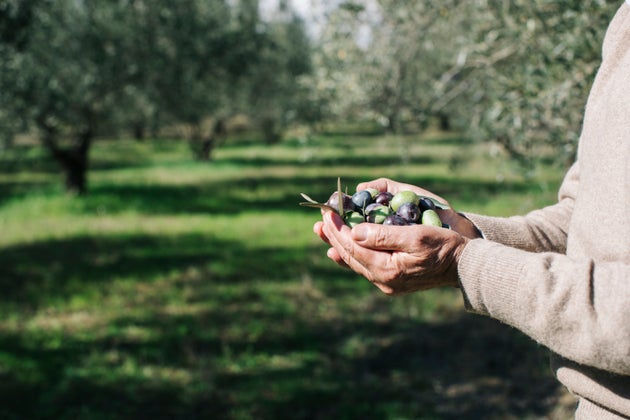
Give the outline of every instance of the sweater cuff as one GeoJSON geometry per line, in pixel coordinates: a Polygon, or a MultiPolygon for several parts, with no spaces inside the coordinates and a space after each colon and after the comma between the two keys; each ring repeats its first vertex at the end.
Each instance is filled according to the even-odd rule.
{"type": "Polygon", "coordinates": [[[519,239],[524,235],[528,234],[523,224],[515,223],[523,220],[523,216],[514,216],[510,218],[494,217],[481,215],[470,213],[460,213],[473,223],[484,239],[497,242],[512,247],[520,247],[519,239]]]}

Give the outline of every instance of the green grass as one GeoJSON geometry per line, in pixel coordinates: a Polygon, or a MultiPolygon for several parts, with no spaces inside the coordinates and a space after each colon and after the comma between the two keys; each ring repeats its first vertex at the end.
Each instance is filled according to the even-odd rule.
{"type": "Polygon", "coordinates": [[[237,419],[366,419],[537,418],[558,413],[562,391],[548,372],[545,351],[519,333],[493,321],[464,313],[457,290],[438,290],[397,298],[386,297],[362,279],[334,265],[325,256],[326,247],[311,233],[318,211],[298,206],[301,191],[324,201],[335,188],[338,175],[349,190],[359,181],[386,176],[427,187],[448,199],[458,209],[501,215],[520,213],[554,201],[561,172],[542,167],[533,179],[524,182],[504,159],[492,158],[485,148],[462,143],[456,136],[435,135],[422,137],[362,136],[323,136],[301,141],[294,138],[273,147],[244,142],[227,143],[208,164],[192,161],[186,144],[175,141],[100,141],[93,148],[87,197],[66,196],[54,164],[38,149],[22,148],[0,155],[0,414],[1,418],[56,419],[196,418],[237,419]]]}

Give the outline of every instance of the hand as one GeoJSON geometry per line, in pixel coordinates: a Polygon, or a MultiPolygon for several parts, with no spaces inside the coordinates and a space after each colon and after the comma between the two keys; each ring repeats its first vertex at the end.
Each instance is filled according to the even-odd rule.
{"type": "MultiPolygon", "coordinates": [[[[327,253],[328,257],[341,266],[348,267],[370,280],[386,294],[398,294],[445,285],[457,286],[457,260],[469,238],[477,238],[481,236],[472,222],[450,208],[449,210],[438,210],[443,221],[451,226],[450,230],[419,225],[413,226],[384,226],[372,224],[361,224],[352,229],[346,227],[341,218],[333,212],[323,212],[323,221],[315,223],[314,231],[320,238],[331,246],[327,253]]],[[[357,190],[372,188],[393,193],[404,190],[410,190],[422,195],[432,197],[446,204],[446,200],[424,189],[413,185],[381,178],[376,180],[359,184],[357,190]]]]}
{"type": "Polygon", "coordinates": [[[315,225],[314,230],[323,239],[333,247],[328,251],[328,256],[341,265],[346,266],[365,277],[386,294],[395,295],[442,286],[451,286],[455,288],[458,284],[457,261],[469,239],[451,230],[424,225],[404,226],[386,226],[368,223],[358,225],[351,229],[345,224],[340,216],[332,211],[323,211],[323,220],[315,225]]]}
{"type": "MultiPolygon", "coordinates": [[[[425,189],[409,184],[397,182],[386,178],[380,178],[375,180],[358,184],[357,191],[369,188],[373,188],[379,191],[388,191],[394,194],[400,191],[408,190],[413,191],[417,194],[425,196],[431,197],[445,204],[450,205],[445,199],[425,189]]],[[[459,233],[464,236],[472,239],[481,237],[480,233],[473,223],[452,208],[445,210],[439,209],[437,210],[442,221],[450,226],[452,230],[459,233]]]]}

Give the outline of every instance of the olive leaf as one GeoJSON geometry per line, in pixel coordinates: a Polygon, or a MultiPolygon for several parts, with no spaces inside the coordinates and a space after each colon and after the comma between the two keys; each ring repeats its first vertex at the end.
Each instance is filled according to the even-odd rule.
{"type": "MultiPolygon", "coordinates": [[[[343,200],[339,200],[338,208],[337,209],[324,203],[320,203],[310,197],[304,193],[299,194],[307,201],[299,203],[301,206],[317,208],[328,210],[332,210],[338,214],[343,215],[344,213],[343,204],[343,200]]],[[[341,182],[340,177],[338,177],[337,186],[338,197],[342,197],[341,182]]]]}
{"type": "Polygon", "coordinates": [[[308,201],[299,203],[299,205],[307,207],[319,208],[322,209],[331,210],[335,212],[338,212],[338,210],[326,204],[317,202],[318,201],[314,200],[304,193],[300,193],[303,198],[308,201]]]}

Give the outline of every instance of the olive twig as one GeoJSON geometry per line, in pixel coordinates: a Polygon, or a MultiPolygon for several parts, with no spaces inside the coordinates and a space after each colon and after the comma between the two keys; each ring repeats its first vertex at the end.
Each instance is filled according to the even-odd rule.
{"type": "MultiPolygon", "coordinates": [[[[340,199],[338,201],[338,214],[342,215],[344,214],[344,210],[343,201],[344,200],[340,199]]],[[[341,182],[340,177],[338,177],[337,188],[338,197],[340,198],[342,197],[341,182]]]]}

